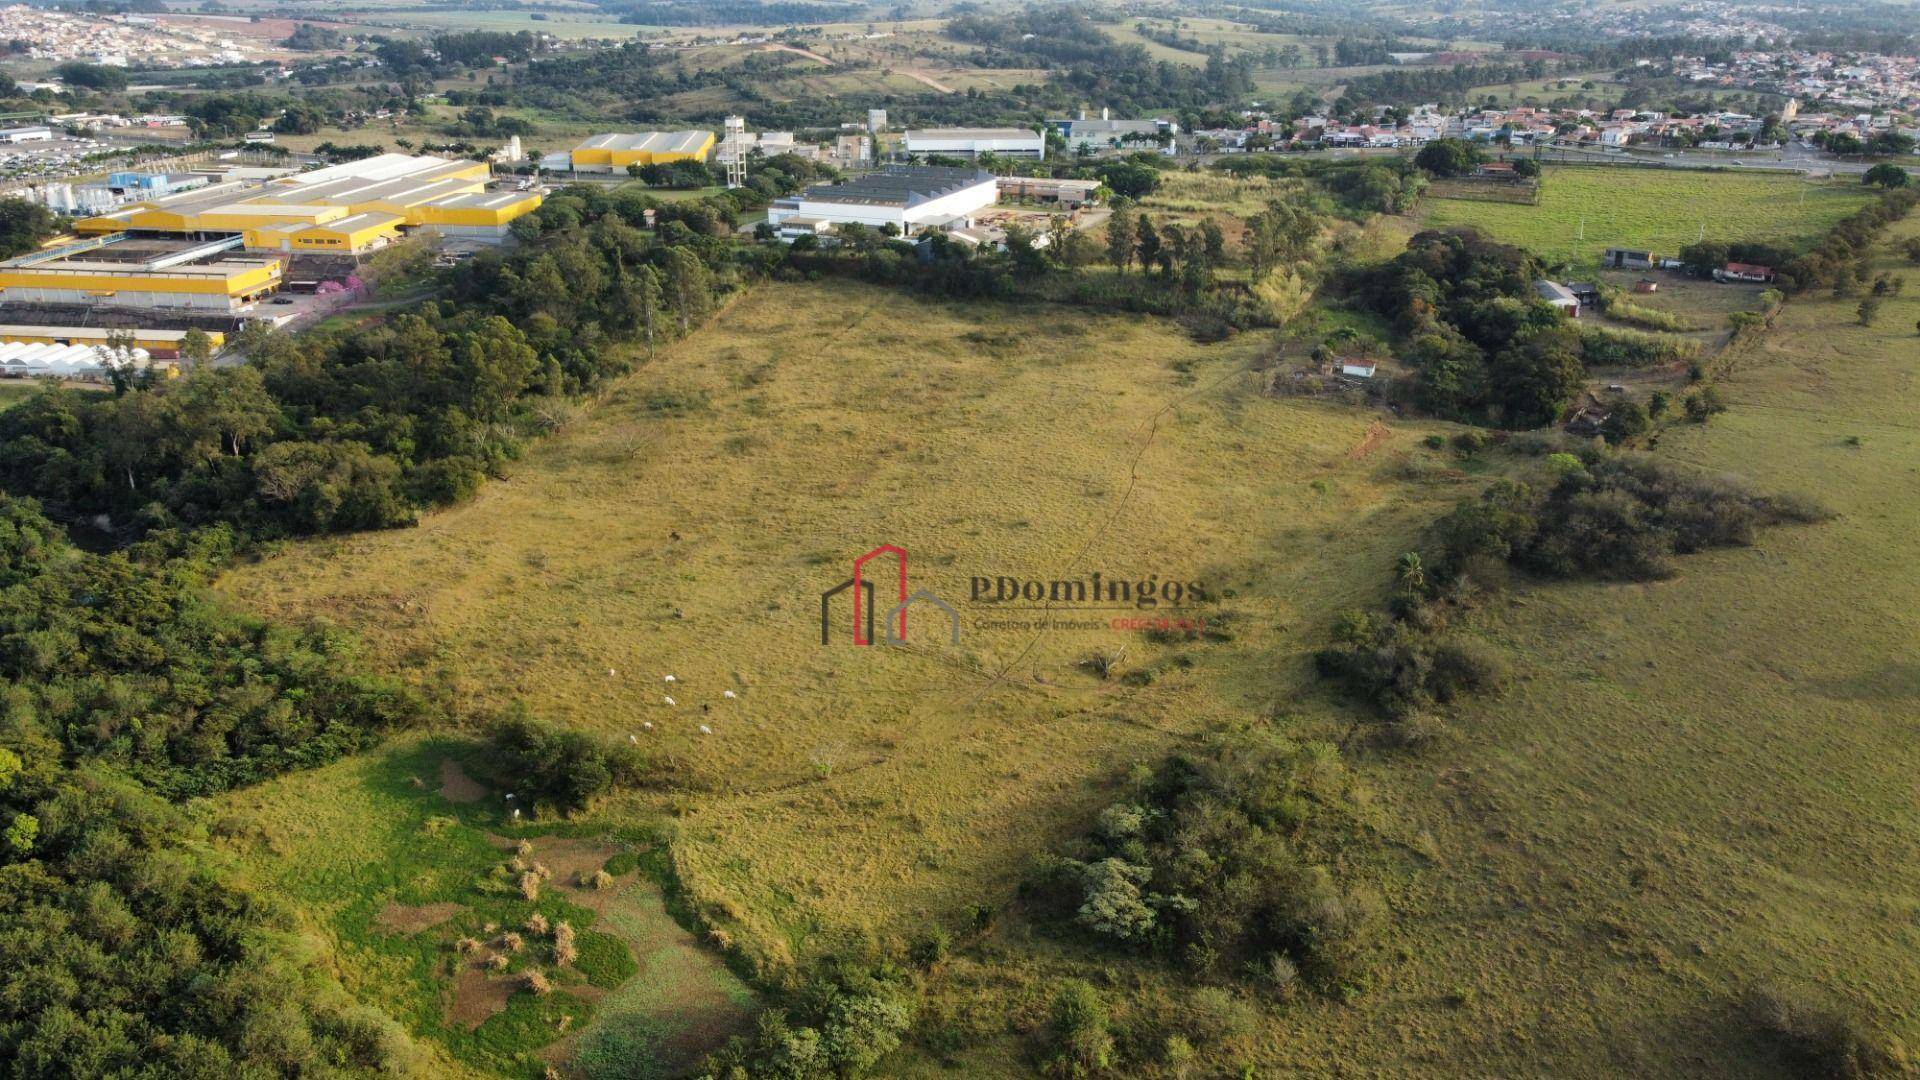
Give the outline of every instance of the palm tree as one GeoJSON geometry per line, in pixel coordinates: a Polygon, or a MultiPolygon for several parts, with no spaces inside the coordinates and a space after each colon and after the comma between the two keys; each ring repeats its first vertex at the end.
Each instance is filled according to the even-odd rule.
{"type": "Polygon", "coordinates": [[[1397,575],[1401,583],[1408,588],[1417,591],[1425,588],[1426,581],[1424,569],[1420,554],[1410,551],[1401,555],[1398,561],[1397,575]]]}

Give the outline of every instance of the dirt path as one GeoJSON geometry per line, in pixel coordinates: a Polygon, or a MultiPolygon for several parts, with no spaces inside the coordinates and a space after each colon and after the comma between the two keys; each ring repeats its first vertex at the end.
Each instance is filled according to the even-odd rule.
{"type": "Polygon", "coordinates": [[[767,44],[762,46],[760,51],[769,52],[785,52],[808,58],[828,66],[833,66],[833,61],[818,53],[799,47],[782,44],[767,44]]]}
{"type": "Polygon", "coordinates": [[[1356,461],[1365,458],[1389,436],[1389,430],[1382,422],[1375,420],[1370,425],[1363,439],[1348,452],[1347,459],[1356,461]]]}
{"type": "Polygon", "coordinates": [[[447,757],[440,762],[441,795],[451,803],[470,804],[484,798],[487,793],[486,787],[468,776],[458,761],[447,757]]]}
{"type": "Polygon", "coordinates": [[[950,94],[959,93],[956,89],[935,79],[931,76],[917,71],[896,69],[897,73],[919,82],[937,91],[950,94]]]}

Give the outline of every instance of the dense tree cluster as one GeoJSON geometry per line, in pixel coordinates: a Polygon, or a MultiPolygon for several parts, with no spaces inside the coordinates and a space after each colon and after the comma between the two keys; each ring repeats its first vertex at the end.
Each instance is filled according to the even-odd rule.
{"type": "Polygon", "coordinates": [[[1484,155],[1473,144],[1461,139],[1443,138],[1430,141],[1415,155],[1415,163],[1436,177],[1454,177],[1472,172],[1484,159],[1484,155]]]}
{"type": "Polygon", "coordinates": [[[1205,981],[1238,981],[1282,999],[1306,987],[1338,993],[1363,977],[1371,934],[1386,914],[1377,895],[1341,885],[1330,869],[1355,840],[1351,778],[1331,744],[1294,742],[1265,729],[1217,735],[1204,747],[1172,757],[1125,799],[1106,808],[1079,849],[1045,863],[1027,888],[1028,898],[1058,926],[1069,925],[1117,947],[1160,955],[1205,981]]]}
{"type": "Polygon", "coordinates": [[[1411,240],[1406,251],[1389,262],[1358,271],[1351,282],[1356,301],[1393,321],[1408,343],[1402,354],[1416,370],[1416,399],[1422,407],[1436,414],[1514,428],[1538,427],[1554,422],[1581,388],[1585,378],[1582,335],[1557,310],[1537,299],[1532,285],[1545,271],[1537,259],[1520,248],[1493,242],[1475,230],[1423,231],[1411,240]]]}
{"type": "Polygon", "coordinates": [[[290,948],[291,926],[253,895],[225,884],[196,849],[205,847],[205,831],[192,814],[105,770],[16,763],[0,748],[0,812],[13,822],[0,849],[0,947],[7,955],[6,993],[0,995],[0,1057],[14,1076],[275,1076],[377,1074],[405,1070],[416,1054],[406,1036],[387,1017],[349,1002],[290,948]]]}
{"type": "Polygon", "coordinates": [[[0,198],[0,258],[11,258],[34,250],[59,231],[56,217],[44,204],[17,198],[0,198]]]}
{"type": "Polygon", "coordinates": [[[223,528],[187,537],[165,533],[112,555],[83,554],[72,549],[30,502],[0,495],[0,675],[11,688],[4,717],[0,717],[0,744],[29,762],[48,766],[75,761],[110,763],[158,792],[175,797],[213,792],[286,770],[324,762],[362,746],[371,734],[412,718],[420,706],[394,683],[355,675],[350,643],[337,633],[288,631],[207,603],[202,594],[205,579],[229,553],[232,540],[223,528]]]}
{"type": "Polygon", "coordinates": [[[413,720],[422,707],[395,683],[358,674],[345,640],[327,632],[294,632],[232,613],[206,599],[202,581],[230,545],[222,529],[191,537],[168,535],[107,556],[79,552],[27,501],[0,496],[0,834],[0,947],[8,955],[7,989],[0,996],[0,1056],[16,1075],[298,1075],[333,1069],[373,1071],[399,1064],[407,1041],[387,1020],[338,1001],[289,956],[279,922],[250,895],[224,884],[203,861],[204,828],[173,802],[330,759],[364,746],[378,731],[413,720]]]}

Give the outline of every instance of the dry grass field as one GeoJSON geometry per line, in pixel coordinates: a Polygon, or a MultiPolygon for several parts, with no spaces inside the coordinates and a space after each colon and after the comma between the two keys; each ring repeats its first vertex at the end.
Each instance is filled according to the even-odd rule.
{"type": "Polygon", "coordinates": [[[1077,826],[1103,779],[1224,718],[1255,717],[1311,687],[1305,658],[1337,610],[1371,598],[1382,568],[1451,492],[1402,479],[1397,462],[1425,431],[1381,425],[1369,412],[1262,398],[1247,367],[1268,347],[1262,336],[1201,348],[1160,324],[1055,310],[933,304],[862,286],[778,285],[756,288],[713,327],[667,350],[469,505],[431,517],[415,530],[295,545],[224,580],[229,596],[285,619],[332,619],[366,636],[372,655],[477,713],[520,699],[553,720],[639,740],[670,762],[675,795],[633,795],[598,808],[593,820],[615,826],[669,820],[678,879],[753,960],[781,964],[849,928],[899,933],[1009,896],[1028,859],[1077,826]],[[1089,574],[1202,582],[1219,601],[1187,612],[1231,633],[1226,643],[1164,647],[1108,626],[1113,610],[1075,614],[1096,629],[1030,629],[1044,614],[968,605],[970,577],[1070,578],[1089,574]],[[932,616],[917,616],[906,648],[820,645],[819,594],[849,576],[852,558],[884,542],[910,551],[911,584],[956,603],[965,619],[958,648],[936,640],[932,616]],[[1079,666],[1094,652],[1125,650],[1111,682],[1079,666]]]}

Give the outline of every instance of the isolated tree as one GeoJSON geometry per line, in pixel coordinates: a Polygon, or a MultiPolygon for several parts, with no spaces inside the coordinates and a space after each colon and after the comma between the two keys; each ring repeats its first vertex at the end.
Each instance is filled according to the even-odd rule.
{"type": "Polygon", "coordinates": [[[1159,262],[1163,249],[1163,243],[1149,216],[1143,212],[1138,216],[1136,251],[1144,272],[1150,269],[1159,262]]]}
{"type": "Polygon", "coordinates": [[[1887,189],[1903,188],[1912,184],[1912,179],[1905,167],[1889,162],[1883,162],[1873,166],[1863,174],[1863,184],[1874,185],[1887,189]]]}
{"type": "Polygon", "coordinates": [[[680,246],[668,248],[665,287],[671,305],[676,314],[681,334],[688,333],[694,319],[705,312],[711,301],[711,276],[703,261],[690,249],[680,246]]]}
{"type": "Polygon", "coordinates": [[[1442,138],[1427,143],[1415,157],[1415,164],[1435,177],[1453,177],[1472,172],[1484,159],[1482,154],[1469,143],[1458,139],[1442,138]]]}
{"type": "Polygon", "coordinates": [[[658,322],[664,299],[662,284],[659,272],[649,265],[642,266],[634,276],[632,285],[635,295],[635,305],[644,342],[650,352],[654,346],[658,331],[658,322]]]}
{"type": "Polygon", "coordinates": [[[1211,217],[1203,220],[1200,226],[1200,232],[1202,243],[1202,253],[1211,268],[1223,265],[1225,261],[1224,236],[1220,227],[1211,217]]]}
{"type": "Polygon", "coordinates": [[[197,328],[187,330],[182,338],[179,354],[181,359],[191,366],[196,366],[206,363],[211,357],[212,348],[211,339],[205,332],[197,328]]]}
{"type": "Polygon", "coordinates": [[[1124,273],[1134,260],[1138,237],[1134,218],[1122,211],[1116,210],[1109,219],[1106,230],[1107,258],[1117,271],[1124,273]]]}
{"type": "Polygon", "coordinates": [[[1861,299],[1856,311],[1858,321],[1861,326],[1871,326],[1877,318],[1883,302],[1881,297],[1876,295],[1869,295],[1861,299]]]}

